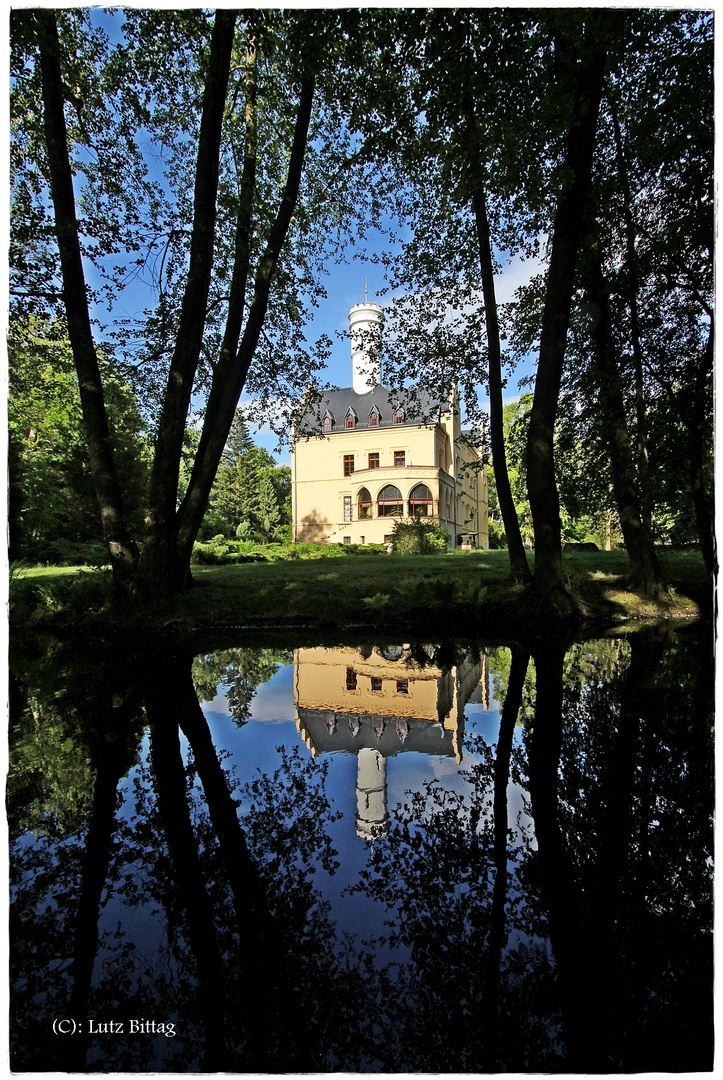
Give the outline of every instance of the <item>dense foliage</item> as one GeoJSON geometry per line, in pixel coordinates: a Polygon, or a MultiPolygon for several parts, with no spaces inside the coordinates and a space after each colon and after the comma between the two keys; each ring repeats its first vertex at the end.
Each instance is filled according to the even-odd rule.
{"type": "MultiPolygon", "coordinates": [[[[97,509],[82,421],[77,377],[65,327],[31,315],[23,322],[12,322],[8,338],[8,375],[9,543],[11,560],[78,564],[107,560],[97,509]]],[[[129,493],[127,504],[129,520],[140,530],[146,505],[149,452],[146,430],[129,383],[111,362],[105,361],[103,367],[108,415],[118,470],[129,493]]]]}

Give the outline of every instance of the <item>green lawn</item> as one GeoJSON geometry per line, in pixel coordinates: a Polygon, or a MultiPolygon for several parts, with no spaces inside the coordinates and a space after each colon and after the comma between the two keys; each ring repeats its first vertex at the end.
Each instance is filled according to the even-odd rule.
{"type": "MultiPolygon", "coordinates": [[[[478,630],[493,624],[501,611],[522,594],[522,587],[508,581],[509,565],[506,550],[425,555],[355,556],[193,567],[195,588],[181,598],[148,611],[128,603],[113,619],[128,626],[175,626],[181,628],[221,626],[339,628],[350,626],[389,626],[425,629],[478,630]]],[[[697,614],[706,592],[705,573],[699,552],[662,551],[662,561],[672,589],[662,602],[645,601],[626,590],[627,557],[624,551],[608,552],[574,552],[565,554],[565,572],[586,616],[615,618],[688,616],[697,614]]],[[[24,569],[13,576],[10,593],[10,618],[15,625],[48,625],[56,622],[109,621],[109,572],[93,570],[78,572],[77,568],[24,569]]]]}

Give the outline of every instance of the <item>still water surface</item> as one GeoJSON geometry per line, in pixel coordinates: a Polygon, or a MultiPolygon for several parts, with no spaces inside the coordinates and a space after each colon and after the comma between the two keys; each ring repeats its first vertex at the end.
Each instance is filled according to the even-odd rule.
{"type": "Polygon", "coordinates": [[[534,650],[470,643],[366,644],[256,648],[107,650],[48,640],[13,647],[8,815],[11,839],[11,1066],[16,1070],[306,1072],[593,1072],[709,1070],[712,1066],[712,657],[704,632],[657,627],[565,646],[550,640],[534,650]]]}

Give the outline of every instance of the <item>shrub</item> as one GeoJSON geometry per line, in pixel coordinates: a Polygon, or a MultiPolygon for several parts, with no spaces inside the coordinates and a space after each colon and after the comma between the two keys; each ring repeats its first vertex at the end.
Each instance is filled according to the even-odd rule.
{"type": "Polygon", "coordinates": [[[258,542],[253,539],[231,539],[218,535],[211,540],[205,542],[197,541],[194,547],[192,562],[197,565],[218,565],[257,561],[274,561],[292,559],[310,559],[333,558],[357,555],[374,555],[386,553],[386,547],[382,545],[351,545],[331,544],[258,542]]]}
{"type": "Polygon", "coordinates": [[[81,571],[71,576],[41,583],[33,583],[32,593],[36,606],[36,614],[48,613],[85,614],[102,610],[109,606],[112,594],[112,574],[108,571],[81,571]]]}
{"type": "Polygon", "coordinates": [[[507,538],[505,533],[501,524],[494,521],[490,520],[489,525],[489,545],[490,549],[495,550],[501,549],[507,547],[507,538]]]}
{"type": "Polygon", "coordinates": [[[414,519],[404,521],[400,520],[396,521],[391,539],[391,547],[393,552],[399,554],[436,554],[448,550],[450,539],[449,533],[437,522],[423,522],[419,516],[414,519]]]}

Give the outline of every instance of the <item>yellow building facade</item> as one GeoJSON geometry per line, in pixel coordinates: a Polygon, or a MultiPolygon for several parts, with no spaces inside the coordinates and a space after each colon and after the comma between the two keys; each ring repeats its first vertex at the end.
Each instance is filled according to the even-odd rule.
{"type": "Polygon", "coordinates": [[[353,386],[324,393],[321,400],[309,405],[292,435],[292,533],[294,542],[365,544],[388,543],[396,520],[421,516],[423,520],[437,519],[450,535],[450,547],[489,547],[487,480],[477,452],[460,428],[459,400],[455,390],[447,401],[437,401],[419,390],[407,399],[390,393],[381,383],[381,331],[384,315],[379,305],[368,303],[355,305],[350,312],[353,386]]]}

